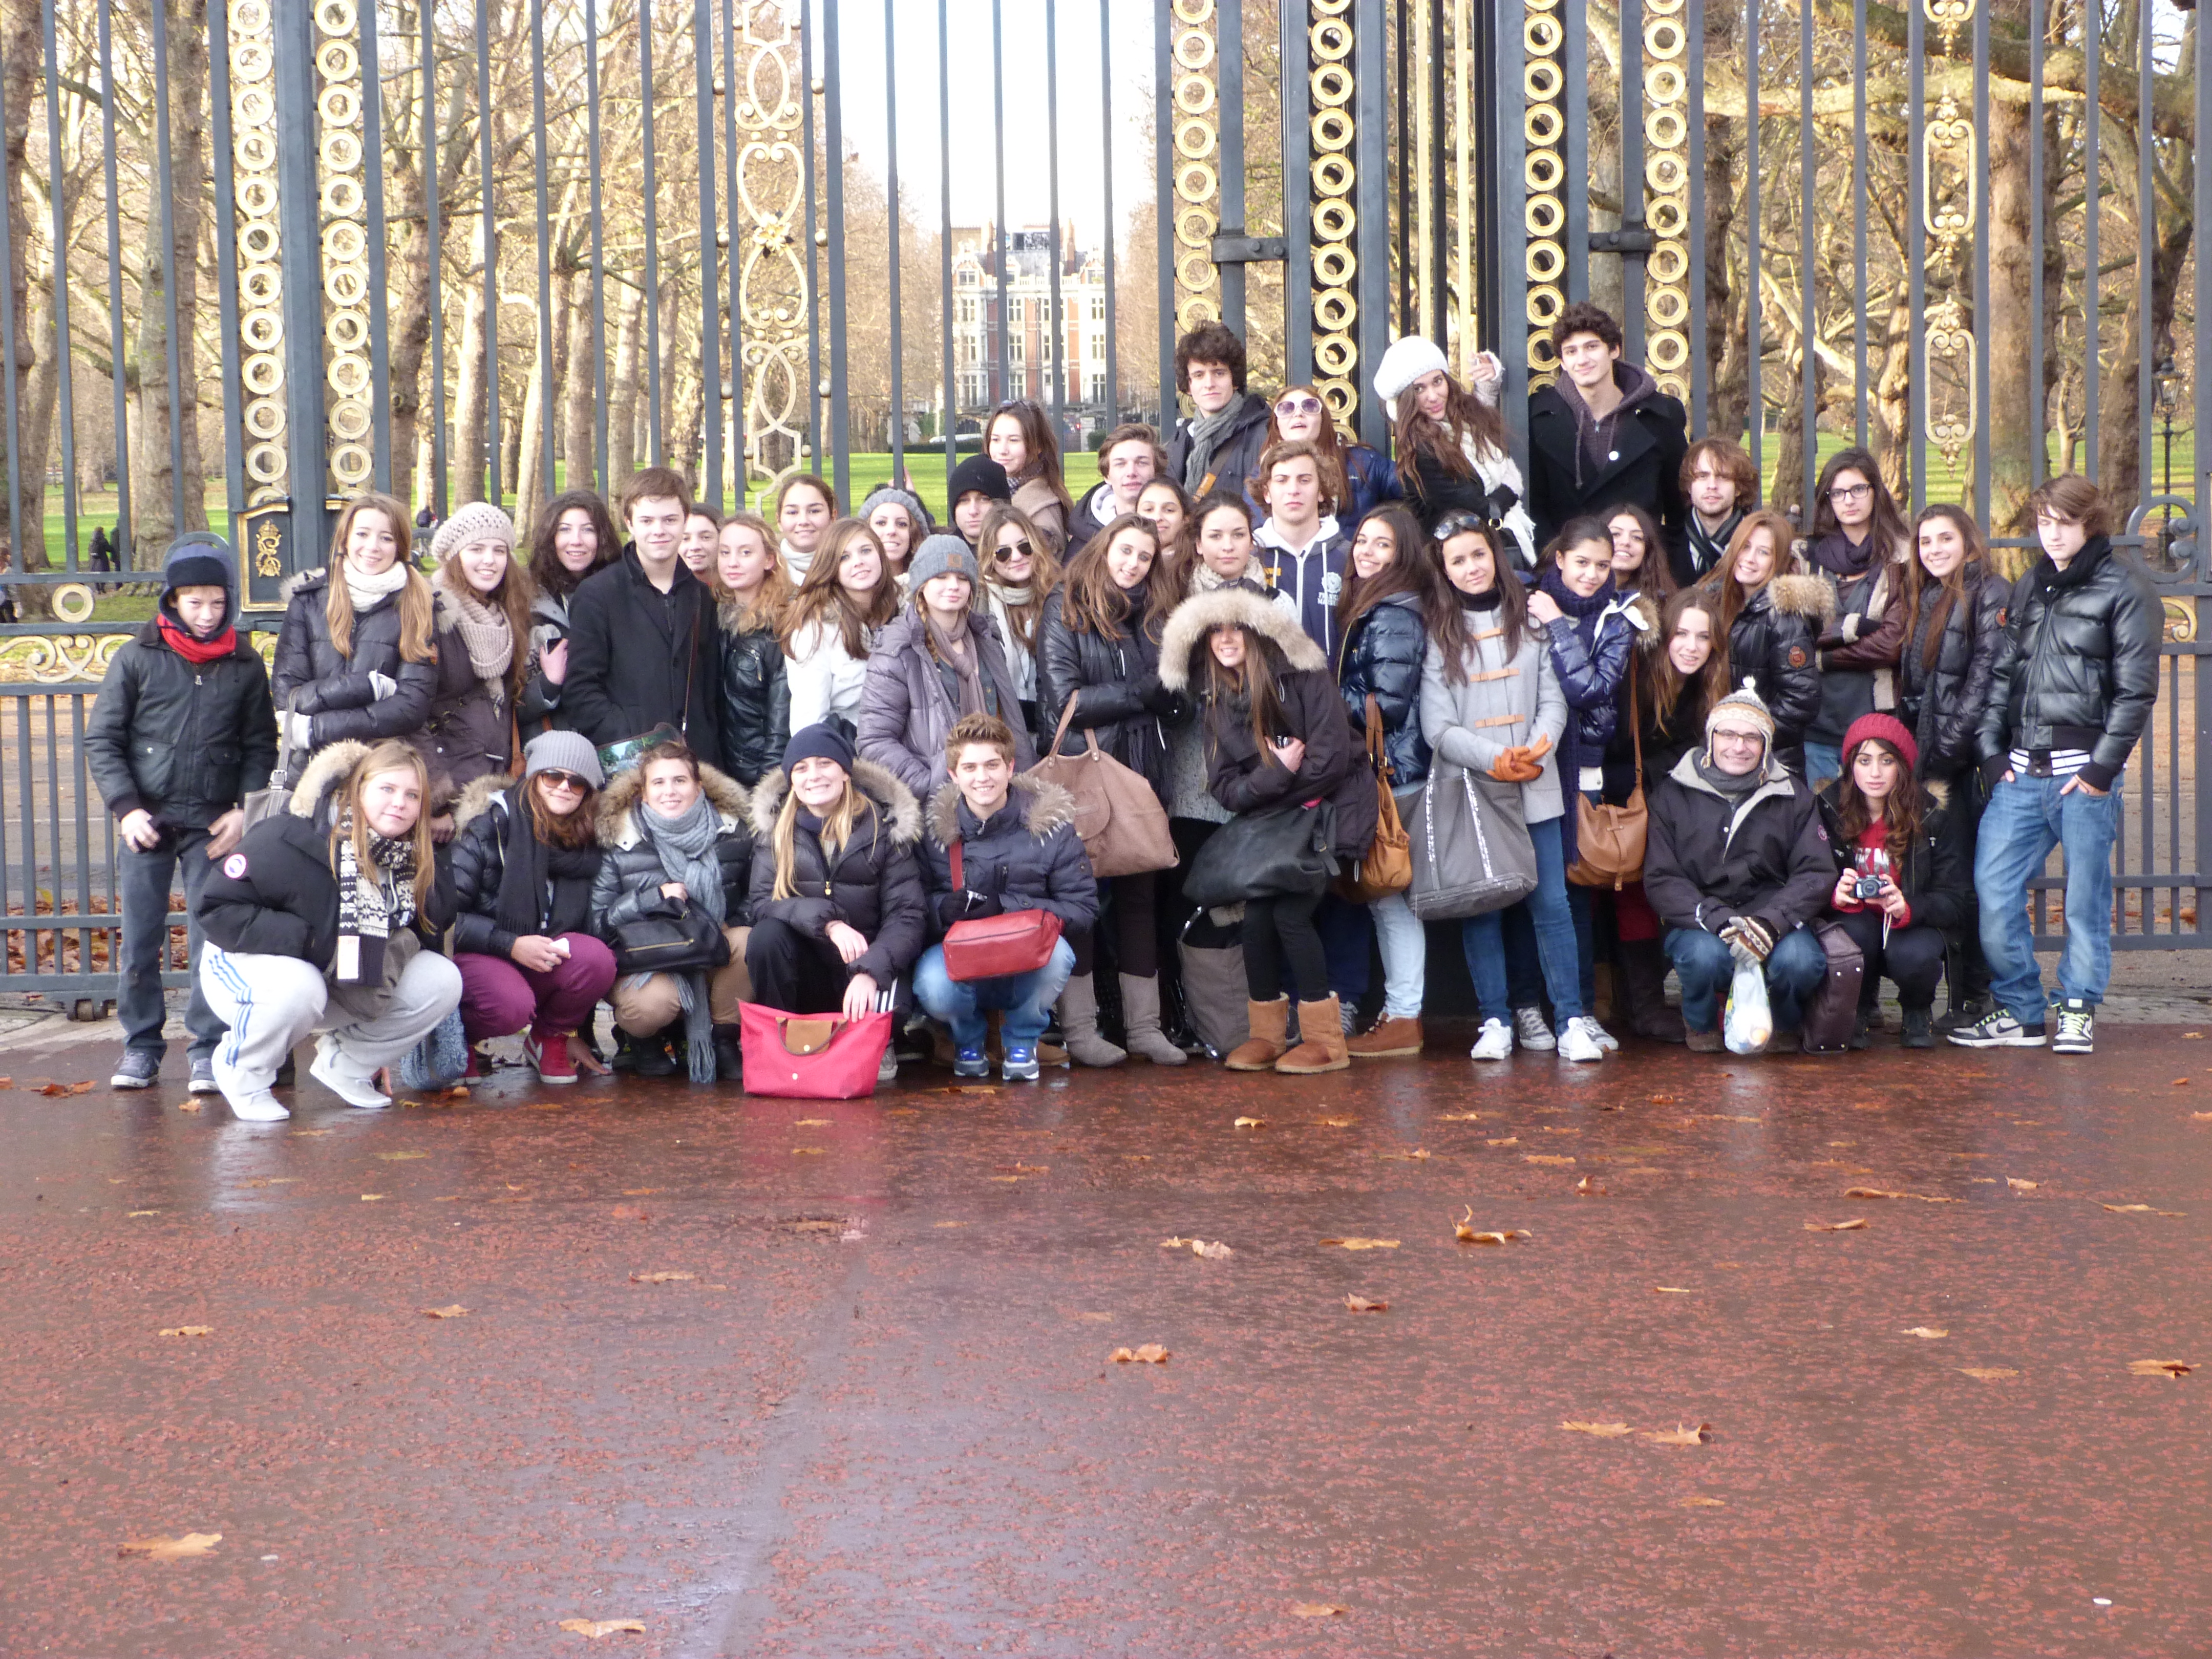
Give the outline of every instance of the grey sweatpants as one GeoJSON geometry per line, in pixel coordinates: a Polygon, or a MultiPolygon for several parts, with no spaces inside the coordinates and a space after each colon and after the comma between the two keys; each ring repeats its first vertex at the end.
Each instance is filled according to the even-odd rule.
{"type": "Polygon", "coordinates": [[[204,948],[200,975],[210,1006],[229,1026],[213,1057],[216,1081],[230,1100],[267,1091],[292,1048],[312,1032],[328,1032],[336,1043],[343,1072],[364,1079],[408,1054],[459,1005],[463,988],[459,970],[448,958],[424,950],[413,956],[391,989],[331,986],[313,964],[287,956],[226,952],[210,941],[204,948]]]}

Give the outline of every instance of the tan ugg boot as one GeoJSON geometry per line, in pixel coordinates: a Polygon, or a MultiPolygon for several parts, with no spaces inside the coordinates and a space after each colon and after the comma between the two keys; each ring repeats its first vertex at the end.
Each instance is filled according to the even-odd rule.
{"type": "Polygon", "coordinates": [[[1273,1069],[1276,1061],[1284,1054],[1288,1046],[1286,1037],[1290,1010],[1288,996],[1279,996],[1268,1002],[1253,1001],[1248,1002],[1249,1040],[1231,1052],[1224,1062],[1227,1068],[1242,1071],[1265,1071],[1273,1069]]]}
{"type": "Polygon", "coordinates": [[[1349,1069],[1351,1063],[1346,1038],[1342,1028],[1339,999],[1333,995],[1321,1000],[1299,1003],[1299,1022],[1303,1041],[1276,1060],[1274,1069],[1281,1074],[1303,1075],[1349,1069]]]}

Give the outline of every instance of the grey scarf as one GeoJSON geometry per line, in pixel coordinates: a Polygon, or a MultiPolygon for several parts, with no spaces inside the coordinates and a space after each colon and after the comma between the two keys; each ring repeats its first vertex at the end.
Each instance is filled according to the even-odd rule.
{"type": "MultiPolygon", "coordinates": [[[[659,858],[667,879],[683,883],[690,897],[704,907],[720,926],[726,913],[720,865],[714,850],[720,832],[720,814],[703,790],[683,816],[672,819],[660,815],[649,805],[640,805],[635,821],[642,836],[659,858]]],[[[693,1083],[712,1083],[715,1078],[710,1005],[705,970],[694,970],[676,975],[685,1022],[689,1075],[693,1083]]]]}
{"type": "Polygon", "coordinates": [[[1193,417],[1188,429],[1191,443],[1186,462],[1183,483],[1187,491],[1196,496],[1208,472],[1214,450],[1221,438],[1242,415],[1246,394],[1241,394],[1218,411],[1210,415],[1201,413],[1193,417]]]}
{"type": "Polygon", "coordinates": [[[1700,778],[1730,802],[1741,802],[1765,782],[1766,771],[1765,757],[1762,752],[1761,765],[1743,775],[1733,775],[1724,772],[1711,761],[1709,748],[1695,754],[1693,763],[1700,778]]]}

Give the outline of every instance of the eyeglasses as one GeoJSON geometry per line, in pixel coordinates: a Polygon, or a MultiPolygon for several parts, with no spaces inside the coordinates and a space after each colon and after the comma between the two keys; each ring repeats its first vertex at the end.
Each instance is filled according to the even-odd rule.
{"type": "Polygon", "coordinates": [[[576,775],[564,771],[548,769],[537,775],[548,787],[573,791],[580,793],[586,791],[590,787],[586,780],[576,775]]]}
{"type": "Polygon", "coordinates": [[[1759,733],[1716,729],[1711,735],[1714,744],[1757,746],[1765,740],[1759,733]]]}
{"type": "Polygon", "coordinates": [[[1285,397],[1274,405],[1276,414],[1285,416],[1317,415],[1322,411],[1322,404],[1319,398],[1310,395],[1297,397],[1285,397]]]}
{"type": "Polygon", "coordinates": [[[994,551],[994,557],[997,562],[1004,562],[1012,559],[1029,559],[1034,556],[1031,544],[1026,539],[1020,539],[1011,544],[1002,544],[994,551]]]}
{"type": "Polygon", "coordinates": [[[1831,500],[1836,501],[1853,501],[1869,496],[1872,492],[1872,485],[1864,483],[1853,486],[1838,486],[1831,489],[1828,494],[1831,500]]]}

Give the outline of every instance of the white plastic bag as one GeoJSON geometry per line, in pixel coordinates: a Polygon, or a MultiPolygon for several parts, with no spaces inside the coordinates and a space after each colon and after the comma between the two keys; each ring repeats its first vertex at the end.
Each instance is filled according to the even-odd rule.
{"type": "Polygon", "coordinates": [[[1725,1046],[1729,1052],[1741,1055],[1756,1054],[1763,1048],[1772,1035],[1772,1018],[1761,964],[1736,962],[1725,1012],[1723,1031],[1725,1046]]]}

